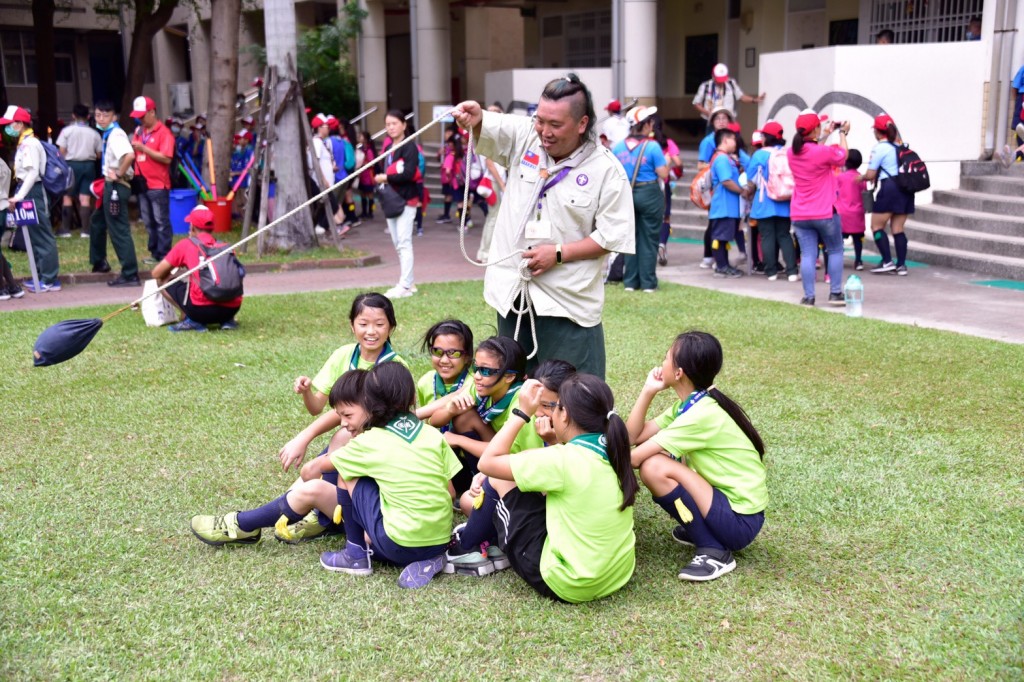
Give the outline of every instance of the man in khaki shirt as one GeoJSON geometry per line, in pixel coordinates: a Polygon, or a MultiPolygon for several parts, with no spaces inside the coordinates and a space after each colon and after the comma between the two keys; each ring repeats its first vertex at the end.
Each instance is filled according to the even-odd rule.
{"type": "Polygon", "coordinates": [[[534,118],[483,111],[476,101],[461,102],[454,116],[461,126],[472,129],[479,153],[510,170],[496,223],[484,283],[484,298],[498,313],[498,333],[516,338],[529,355],[534,349],[530,315],[536,321],[537,351],[528,364],[528,371],[547,358],[567,359],[581,371],[605,376],[604,334],[601,322],[604,298],[603,261],[608,252],[633,253],[635,236],[633,206],[629,181],[621,165],[608,150],[596,142],[594,109],[590,93],[574,74],[549,82],[542,93],[534,118]],[[521,249],[521,256],[505,258],[521,249]]]}

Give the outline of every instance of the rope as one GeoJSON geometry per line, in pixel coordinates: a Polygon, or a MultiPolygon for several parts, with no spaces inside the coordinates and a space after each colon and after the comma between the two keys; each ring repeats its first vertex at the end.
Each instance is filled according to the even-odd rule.
{"type": "MultiPolygon", "coordinates": [[[[196,266],[177,276],[148,294],[142,296],[126,306],[103,318],[104,322],[120,313],[139,305],[145,300],[154,296],[220,258],[224,257],[235,249],[289,218],[318,201],[329,193],[359,177],[362,172],[371,168],[379,159],[375,159],[355,170],[344,178],[273,221],[232,245],[230,249],[226,249],[196,266]]],[[[392,152],[411,142],[452,113],[453,109],[445,112],[400,142],[391,147],[392,152]]]]}
{"type": "MultiPolygon", "coordinates": [[[[538,351],[538,344],[535,315],[529,285],[532,279],[527,260],[520,258],[517,269],[519,278],[512,290],[512,300],[510,311],[516,315],[516,324],[512,338],[518,342],[523,314],[527,315],[530,323],[532,343],[532,349],[527,359],[535,357],[538,351]]],[[[523,254],[526,249],[517,249],[498,259],[480,263],[469,256],[465,246],[466,223],[470,210],[470,179],[471,164],[467,162],[465,174],[463,205],[459,229],[459,243],[461,252],[467,262],[478,267],[485,267],[505,261],[523,254]]],[[[467,159],[472,160],[474,147],[472,130],[470,130],[465,155],[467,159]]]]}

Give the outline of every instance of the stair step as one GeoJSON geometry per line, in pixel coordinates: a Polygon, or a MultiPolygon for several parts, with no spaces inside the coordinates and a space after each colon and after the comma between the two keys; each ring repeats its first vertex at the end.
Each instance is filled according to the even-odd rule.
{"type": "Polygon", "coordinates": [[[1024,258],[1017,258],[987,254],[980,254],[911,240],[908,246],[908,259],[957,269],[992,277],[1024,281],[1024,258]]]}
{"type": "Polygon", "coordinates": [[[1024,215],[1010,215],[961,209],[937,204],[930,204],[917,207],[913,219],[935,225],[973,230],[977,232],[998,234],[1012,236],[1024,236],[1024,215]]]}
{"type": "Polygon", "coordinates": [[[960,188],[962,190],[1011,197],[1024,197],[1024,176],[998,176],[989,175],[985,176],[961,177],[960,188]]]}
{"type": "Polygon", "coordinates": [[[1024,237],[1017,237],[979,232],[974,230],[934,225],[913,219],[908,220],[905,227],[909,238],[912,242],[921,242],[976,253],[980,255],[986,254],[1024,259],[1024,237]]]}
{"type": "Polygon", "coordinates": [[[933,192],[933,202],[940,205],[961,209],[1016,216],[1024,214],[1024,197],[1010,197],[963,190],[934,191],[933,192]]]}

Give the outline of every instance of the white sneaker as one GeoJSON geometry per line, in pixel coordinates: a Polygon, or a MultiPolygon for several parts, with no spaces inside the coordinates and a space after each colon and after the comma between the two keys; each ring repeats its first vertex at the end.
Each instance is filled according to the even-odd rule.
{"type": "Polygon", "coordinates": [[[776,281],[778,278],[778,274],[774,274],[767,277],[768,281],[776,281]]]}
{"type": "Polygon", "coordinates": [[[318,236],[324,236],[326,233],[326,229],[319,225],[315,227],[315,234],[318,236]]]}
{"type": "Polygon", "coordinates": [[[384,295],[388,298],[393,300],[399,298],[410,297],[414,295],[414,291],[411,289],[396,285],[385,292],[384,295]]]}
{"type": "Polygon", "coordinates": [[[704,269],[709,269],[713,267],[714,262],[713,258],[703,258],[699,266],[704,269]]]}
{"type": "Polygon", "coordinates": [[[788,281],[791,282],[797,282],[799,279],[799,275],[794,274],[788,276],[788,281]]]}

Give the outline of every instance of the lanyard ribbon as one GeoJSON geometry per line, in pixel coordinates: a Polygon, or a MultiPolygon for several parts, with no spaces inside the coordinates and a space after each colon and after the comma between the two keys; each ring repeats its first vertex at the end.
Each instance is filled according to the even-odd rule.
{"type": "Polygon", "coordinates": [[[708,395],[708,389],[693,392],[678,410],[676,417],[681,416],[703,398],[708,395]]]}
{"type": "Polygon", "coordinates": [[[571,169],[569,167],[565,167],[552,179],[543,185],[538,198],[537,207],[537,218],[539,221],[542,208],[542,200],[548,191],[556,185],[568,175],[571,169]]]}

